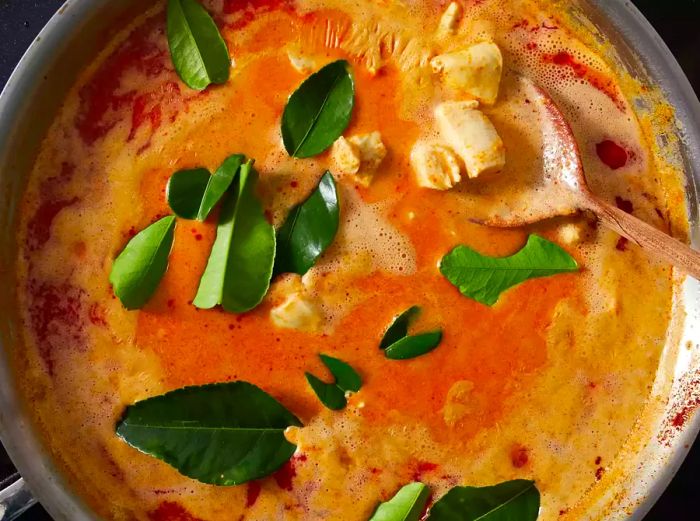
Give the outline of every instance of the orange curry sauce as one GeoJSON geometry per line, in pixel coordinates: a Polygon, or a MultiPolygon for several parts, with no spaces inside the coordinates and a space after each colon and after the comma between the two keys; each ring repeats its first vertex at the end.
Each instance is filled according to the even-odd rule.
{"type": "MultiPolygon", "coordinates": [[[[580,216],[519,230],[494,230],[471,223],[463,199],[451,193],[418,188],[408,157],[425,124],[412,96],[440,98],[441,92],[421,90],[398,59],[394,25],[375,16],[384,9],[411,34],[433,31],[445,2],[410,2],[406,11],[391,0],[370,2],[371,10],[334,1],[225,0],[205,2],[221,28],[234,61],[230,82],[199,93],[189,90],[176,76],[168,55],[162,6],[155,6],[114,39],[76,85],[45,142],[23,205],[20,237],[24,245],[20,296],[27,350],[18,356],[18,367],[27,373],[26,395],[47,444],[73,485],[104,519],[152,521],[270,519],[365,520],[377,504],[410,480],[423,479],[439,495],[455,484],[485,485],[516,478],[535,479],[543,495],[542,519],[577,519],[597,492],[606,465],[613,465],[642,412],[667,334],[673,291],[670,271],[580,216]],[[311,160],[290,160],[280,147],[279,122],[288,96],[306,76],[292,66],[285,50],[292,47],[310,54],[321,64],[343,57],[353,64],[357,101],[347,136],[379,131],[389,152],[368,189],[355,184],[352,178],[336,176],[344,201],[380,208],[382,224],[410,245],[403,251],[383,251],[382,258],[411,257],[394,269],[371,267],[320,275],[338,303],[334,321],[320,334],[273,327],[269,315],[292,277],[282,276],[260,307],[243,315],[195,308],[192,303],[216,233],[216,214],[203,223],[179,220],[167,273],[151,301],[140,312],[125,312],[109,289],[108,274],[113,258],[136,231],[170,212],[164,197],[167,180],[175,170],[203,166],[213,169],[229,154],[242,153],[257,160],[260,194],[270,219],[279,226],[290,207],[305,198],[332,161],[329,152],[311,160]],[[114,423],[129,403],[184,386],[236,380],[253,382],[279,400],[308,426],[298,432],[299,452],[273,477],[240,487],[212,488],[181,477],[175,470],[128,447],[113,435],[114,423]],[[562,228],[572,225],[581,231],[581,242],[565,247],[583,266],[579,273],[529,281],[507,292],[492,309],[466,298],[439,273],[438,260],[460,243],[494,256],[513,254],[533,231],[561,244],[562,228]],[[444,340],[430,355],[402,363],[385,359],[377,345],[395,315],[414,305],[424,308],[415,330],[442,327],[444,340]],[[364,385],[341,414],[325,410],[304,380],[305,370],[330,379],[317,354],[341,357],[360,372],[364,385]]],[[[585,98],[580,107],[567,106],[587,164],[596,165],[593,183],[604,195],[662,226],[683,220],[667,208],[683,194],[679,184],[658,178],[658,163],[635,113],[623,100],[621,82],[591,48],[578,41],[564,18],[533,1],[465,1],[464,41],[483,38],[484,30],[501,45],[507,60],[557,82],[560,99],[585,98]],[[610,109],[622,114],[619,121],[609,122],[610,109]],[[589,102],[601,110],[587,115],[589,102]]],[[[507,142],[509,168],[520,169],[519,146],[524,150],[528,129],[501,128],[503,113],[494,118],[503,134],[521,141],[507,142]]]]}

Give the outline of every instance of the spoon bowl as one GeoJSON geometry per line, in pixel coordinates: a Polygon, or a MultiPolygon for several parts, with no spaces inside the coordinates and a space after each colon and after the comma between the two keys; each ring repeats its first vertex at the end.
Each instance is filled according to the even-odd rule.
{"type": "Polygon", "coordinates": [[[542,173],[541,186],[537,188],[537,192],[545,192],[547,205],[534,205],[525,212],[494,213],[484,218],[474,219],[478,223],[489,226],[506,228],[519,227],[559,216],[565,216],[585,211],[593,213],[602,224],[639,246],[649,253],[673,265],[696,279],[700,279],[700,254],[680,241],[660,231],[632,215],[610,204],[593,194],[587,185],[579,148],[568,121],[549,94],[530,80],[522,76],[520,85],[528,94],[528,103],[534,104],[540,117],[543,136],[542,149],[542,173]]]}

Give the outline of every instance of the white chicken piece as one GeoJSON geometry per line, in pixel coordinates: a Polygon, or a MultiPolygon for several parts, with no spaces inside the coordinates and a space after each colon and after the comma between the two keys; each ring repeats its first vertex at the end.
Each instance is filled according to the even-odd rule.
{"type": "Polygon", "coordinates": [[[490,106],[497,101],[503,66],[503,59],[500,49],[494,42],[482,42],[461,51],[439,55],[433,58],[430,63],[434,72],[440,75],[448,86],[472,96],[480,102],[490,106]]]}
{"type": "Polygon", "coordinates": [[[295,329],[301,331],[312,332],[317,332],[321,330],[323,321],[320,311],[316,305],[311,299],[299,292],[289,294],[285,301],[271,310],[270,315],[272,321],[275,326],[285,329],[295,329]]]}
{"type": "Polygon", "coordinates": [[[410,157],[417,183],[421,187],[439,190],[447,190],[455,186],[461,179],[461,169],[460,160],[451,148],[434,143],[419,142],[414,145],[410,157]]]}
{"type": "Polygon", "coordinates": [[[442,15],[437,29],[436,33],[439,38],[443,38],[448,36],[454,34],[462,16],[462,7],[456,2],[451,2],[442,15]]]}
{"type": "Polygon", "coordinates": [[[304,74],[308,74],[316,70],[315,60],[307,56],[306,56],[295,50],[288,50],[287,54],[291,64],[297,71],[304,74]]]}
{"type": "Polygon", "coordinates": [[[504,145],[494,126],[485,114],[476,108],[474,101],[468,102],[446,102],[439,104],[435,111],[436,118],[443,138],[448,142],[463,161],[469,178],[476,178],[483,174],[488,174],[500,171],[505,165],[506,158],[504,145]]]}
{"type": "Polygon", "coordinates": [[[357,146],[360,151],[360,157],[362,162],[361,169],[364,168],[371,170],[376,170],[386,156],[387,151],[382,141],[381,135],[377,130],[368,134],[360,135],[349,138],[349,142],[357,146]]]}
{"type": "Polygon", "coordinates": [[[342,136],[334,142],[331,155],[336,164],[338,171],[343,174],[352,175],[357,174],[361,165],[360,151],[358,146],[352,143],[347,139],[342,136]]]}
{"type": "Polygon", "coordinates": [[[348,138],[341,137],[333,144],[332,155],[339,173],[353,176],[358,183],[365,187],[369,186],[378,167],[386,156],[387,151],[382,141],[380,133],[376,131],[368,134],[359,135],[348,138]]]}

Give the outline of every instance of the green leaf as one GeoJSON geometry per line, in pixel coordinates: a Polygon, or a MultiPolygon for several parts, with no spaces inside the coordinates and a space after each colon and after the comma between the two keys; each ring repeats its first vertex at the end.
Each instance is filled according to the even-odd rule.
{"type": "Polygon", "coordinates": [[[245,156],[240,154],[229,156],[209,179],[198,209],[197,219],[201,221],[205,221],[214,207],[224,195],[233,181],[237,173],[245,160],[245,156]]]}
{"type": "Polygon", "coordinates": [[[531,235],[525,247],[513,256],[502,258],[487,257],[465,246],[459,246],[441,260],[440,272],[466,296],[484,304],[491,306],[495,304],[503,292],[529,279],[552,276],[558,274],[578,271],[578,264],[567,252],[557,245],[537,235],[531,235]]]}
{"type": "Polygon", "coordinates": [[[339,204],[335,181],[330,172],[326,172],[321,179],[318,186],[306,201],[292,209],[286,221],[277,233],[277,255],[275,263],[275,273],[296,273],[303,275],[312,267],[334,240],[339,227],[339,204]]]}
{"type": "Polygon", "coordinates": [[[374,514],[369,521],[419,521],[426,507],[430,495],[430,491],[426,485],[418,482],[414,482],[401,488],[392,499],[384,503],[380,504],[374,514]]]}
{"type": "Polygon", "coordinates": [[[442,340],[442,331],[437,331],[420,334],[412,336],[408,336],[408,330],[411,324],[418,316],[422,311],[419,306],[413,306],[402,313],[396,318],[386,331],[380,344],[380,349],[384,350],[387,358],[394,360],[406,360],[418,357],[426,354],[438,347],[442,340]]]}
{"type": "Polygon", "coordinates": [[[221,304],[226,311],[240,313],[253,309],[261,302],[269,287],[275,255],[275,235],[273,226],[267,222],[261,205],[255,193],[257,174],[252,166],[252,160],[242,166],[233,190],[230,190],[222,205],[216,237],[205,271],[202,276],[194,304],[198,308],[209,309],[221,304]]]}
{"type": "Polygon", "coordinates": [[[306,79],[290,97],[284,111],[282,119],[282,134],[284,145],[290,156],[304,158],[315,156],[329,148],[348,126],[354,105],[354,80],[348,62],[340,60],[327,65],[306,79]]]}
{"type": "Polygon", "coordinates": [[[332,410],[341,410],[347,405],[346,392],[358,392],[362,385],[361,377],[350,365],[343,361],[323,354],[318,355],[334,377],[334,383],[327,383],[322,381],[312,374],[306,373],[307,380],[321,402],[327,407],[332,410]]]}
{"type": "Polygon", "coordinates": [[[494,486],[481,488],[467,487],[455,487],[439,500],[430,510],[428,521],[534,521],[538,518],[540,505],[540,495],[533,481],[515,480],[494,486]]]}
{"type": "Polygon", "coordinates": [[[179,389],[157,397],[146,399],[128,407],[116,427],[116,434],[134,448],[168,463],[184,475],[207,484],[228,486],[237,485],[269,475],[283,465],[294,453],[296,446],[285,440],[284,431],[288,426],[301,426],[300,421],[272,397],[254,385],[240,381],[179,389]]]}
{"type": "Polygon", "coordinates": [[[319,356],[336,380],[336,384],[341,390],[345,391],[357,392],[360,390],[362,383],[360,375],[348,364],[343,361],[321,353],[319,356]]]}
{"type": "Polygon", "coordinates": [[[307,372],[305,374],[307,381],[323,405],[332,410],[341,410],[345,408],[347,404],[345,393],[340,387],[335,384],[331,384],[324,382],[312,374],[307,372]]]}
{"type": "Polygon", "coordinates": [[[126,308],[131,310],[142,308],[154,293],[167,269],[169,254],[173,244],[175,221],[175,216],[167,216],[152,224],[133,237],[115,260],[113,264],[109,279],[115,294],[126,308]]]}
{"type": "Polygon", "coordinates": [[[219,84],[225,83],[229,78],[231,62],[227,47],[214,21],[202,5],[195,0],[168,0],[167,11],[167,32],[168,42],[173,63],[180,78],[191,88],[197,90],[202,90],[212,83],[219,84]]]}
{"type": "Polygon", "coordinates": [[[191,220],[197,218],[198,213],[202,199],[211,176],[208,170],[204,168],[198,168],[196,169],[182,170],[174,173],[170,178],[166,187],[166,198],[171,209],[178,217],[191,220]]]}
{"type": "Polygon", "coordinates": [[[442,340],[442,331],[437,331],[411,336],[407,336],[390,345],[385,351],[385,356],[390,359],[395,360],[406,360],[416,358],[426,354],[432,351],[438,347],[442,340]]]}
{"type": "Polygon", "coordinates": [[[389,327],[385,333],[380,345],[380,349],[385,349],[387,348],[396,342],[407,336],[409,326],[421,312],[421,308],[418,306],[413,306],[399,315],[389,327]]]}
{"type": "Polygon", "coordinates": [[[206,168],[189,169],[176,172],[170,177],[166,189],[166,196],[169,206],[177,216],[185,219],[205,221],[211,211],[232,183],[240,167],[245,160],[245,155],[236,154],[226,159],[212,176],[206,168]]]}

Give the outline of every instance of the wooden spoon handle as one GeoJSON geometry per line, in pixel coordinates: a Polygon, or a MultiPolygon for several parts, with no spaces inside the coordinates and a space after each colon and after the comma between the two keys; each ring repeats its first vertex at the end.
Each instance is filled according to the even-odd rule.
{"type": "Polygon", "coordinates": [[[641,220],[595,197],[591,197],[587,206],[600,220],[603,224],[655,256],[668,262],[679,269],[699,280],[700,280],[700,253],[692,249],[683,243],[660,231],[641,220]]]}

